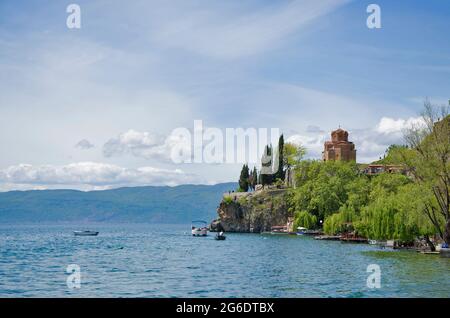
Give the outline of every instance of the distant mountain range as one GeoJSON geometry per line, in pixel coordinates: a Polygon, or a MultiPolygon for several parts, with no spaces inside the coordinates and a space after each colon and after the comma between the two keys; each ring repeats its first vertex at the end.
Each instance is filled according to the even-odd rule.
{"type": "Polygon", "coordinates": [[[4,223],[31,222],[135,222],[162,223],[188,223],[192,220],[201,219],[209,222],[216,217],[216,210],[224,193],[237,187],[237,183],[223,183],[215,185],[183,185],[174,187],[162,186],[134,187],[100,191],[85,192],[73,190],[49,190],[15,191],[0,193],[0,222],[4,223]]]}

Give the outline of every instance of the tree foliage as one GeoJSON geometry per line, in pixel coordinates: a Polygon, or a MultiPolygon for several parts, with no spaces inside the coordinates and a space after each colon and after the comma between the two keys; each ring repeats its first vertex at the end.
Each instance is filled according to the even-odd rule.
{"type": "Polygon", "coordinates": [[[305,211],[300,211],[295,213],[294,229],[295,228],[296,229],[299,227],[304,227],[308,229],[313,229],[317,227],[318,223],[317,217],[305,211]]]}
{"type": "Polygon", "coordinates": [[[409,167],[416,183],[431,191],[433,195],[425,203],[422,208],[422,213],[426,215],[435,228],[439,236],[448,244],[450,243],[450,114],[450,105],[439,107],[433,105],[427,100],[424,105],[424,109],[419,122],[406,130],[405,135],[410,151],[402,153],[402,162],[409,167]]]}
{"type": "Polygon", "coordinates": [[[244,164],[241,170],[239,181],[239,188],[238,190],[242,192],[248,192],[249,188],[249,169],[248,165],[244,164]]]}
{"type": "MultiPolygon", "coordinates": [[[[428,202],[432,196],[432,192],[414,183],[412,179],[404,175],[395,173],[383,173],[369,178],[360,172],[355,163],[335,161],[324,162],[320,161],[302,161],[297,165],[296,174],[297,189],[291,189],[289,203],[292,211],[302,211],[294,213],[296,225],[304,226],[307,216],[315,216],[317,221],[324,220],[323,225],[324,232],[331,235],[352,232],[364,237],[381,240],[396,239],[403,241],[412,241],[415,237],[433,235],[435,231],[431,222],[421,212],[424,206],[424,202],[428,202]]],[[[317,226],[321,223],[316,221],[317,226]]]]}
{"type": "Polygon", "coordinates": [[[293,209],[297,211],[305,211],[314,215],[320,220],[330,215],[339,211],[340,207],[347,202],[349,193],[349,188],[352,182],[359,178],[360,174],[356,164],[337,161],[330,161],[326,162],[316,161],[307,161],[301,161],[296,169],[295,180],[297,187],[292,193],[290,200],[293,209]]]}
{"type": "Polygon", "coordinates": [[[283,158],[283,164],[285,169],[289,169],[293,167],[299,162],[302,160],[306,153],[306,149],[302,146],[298,146],[292,143],[285,143],[283,149],[284,153],[283,158]]]}
{"type": "Polygon", "coordinates": [[[274,176],[276,178],[274,179],[279,179],[283,181],[284,181],[285,175],[285,170],[284,161],[285,163],[284,156],[284,138],[283,134],[281,135],[280,135],[278,143],[278,166],[274,176]]]}
{"type": "Polygon", "coordinates": [[[258,180],[258,175],[256,167],[255,166],[249,176],[249,187],[251,190],[255,190],[258,180]]]}

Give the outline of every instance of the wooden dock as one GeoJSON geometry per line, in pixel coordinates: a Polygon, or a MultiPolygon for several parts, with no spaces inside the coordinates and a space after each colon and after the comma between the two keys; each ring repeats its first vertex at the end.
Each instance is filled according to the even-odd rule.
{"type": "Polygon", "coordinates": [[[315,236],[314,239],[317,240],[326,240],[337,241],[341,239],[341,236],[337,236],[323,235],[318,235],[320,236],[315,236]]]}
{"type": "Polygon", "coordinates": [[[368,239],[364,238],[354,237],[341,237],[340,240],[341,242],[352,243],[368,243],[368,239]]]}

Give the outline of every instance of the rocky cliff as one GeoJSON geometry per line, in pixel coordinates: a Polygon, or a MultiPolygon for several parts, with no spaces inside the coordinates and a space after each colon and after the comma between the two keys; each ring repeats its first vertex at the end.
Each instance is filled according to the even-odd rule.
{"type": "Polygon", "coordinates": [[[258,233],[264,231],[270,231],[271,226],[286,225],[290,216],[287,207],[287,190],[283,189],[268,189],[250,193],[239,193],[225,194],[218,208],[218,219],[212,222],[210,228],[213,231],[238,232],[251,232],[258,233]]]}

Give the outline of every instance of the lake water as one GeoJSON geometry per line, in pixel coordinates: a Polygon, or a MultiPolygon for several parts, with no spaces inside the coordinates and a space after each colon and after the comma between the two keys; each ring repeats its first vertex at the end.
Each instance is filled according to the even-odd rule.
{"type": "Polygon", "coordinates": [[[0,225],[0,297],[388,297],[450,297],[450,259],[432,255],[422,255],[414,252],[382,250],[374,246],[315,240],[309,237],[227,233],[226,241],[215,241],[213,234],[206,237],[193,237],[189,235],[190,225],[103,224],[85,225],[66,224],[62,225],[0,225]],[[78,264],[81,270],[81,289],[68,289],[66,282],[68,275],[66,269],[69,264],[78,264]],[[381,270],[381,289],[369,289],[365,281],[369,275],[366,271],[369,264],[378,264],[381,270]],[[101,231],[98,237],[74,237],[72,230],[89,229],[101,231]]]}

